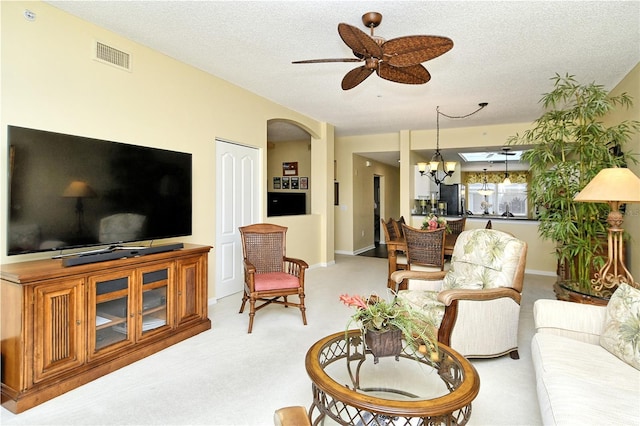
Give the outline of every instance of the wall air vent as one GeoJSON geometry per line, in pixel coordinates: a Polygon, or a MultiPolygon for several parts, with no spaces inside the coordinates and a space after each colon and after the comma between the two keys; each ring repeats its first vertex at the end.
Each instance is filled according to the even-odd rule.
{"type": "Polygon", "coordinates": [[[131,71],[131,58],[130,54],[97,41],[95,43],[95,55],[94,57],[97,61],[112,65],[124,70],[131,71]]]}

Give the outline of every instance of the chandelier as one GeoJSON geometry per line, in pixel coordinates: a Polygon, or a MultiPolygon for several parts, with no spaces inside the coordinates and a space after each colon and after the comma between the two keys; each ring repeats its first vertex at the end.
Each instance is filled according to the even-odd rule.
{"type": "Polygon", "coordinates": [[[436,109],[437,114],[436,125],[436,150],[429,163],[423,162],[417,162],[418,170],[423,177],[427,171],[427,164],[429,167],[429,175],[436,184],[439,185],[444,182],[447,177],[451,177],[455,171],[456,162],[450,161],[445,161],[439,148],[439,123],[440,115],[452,119],[460,119],[468,117],[476,113],[488,105],[487,101],[478,104],[479,108],[468,114],[461,116],[451,116],[441,112],[438,105],[436,109]]]}
{"type": "Polygon", "coordinates": [[[492,195],[494,191],[488,188],[487,171],[486,167],[484,170],[484,175],[482,188],[478,191],[479,194],[484,196],[488,196],[492,195]]]}

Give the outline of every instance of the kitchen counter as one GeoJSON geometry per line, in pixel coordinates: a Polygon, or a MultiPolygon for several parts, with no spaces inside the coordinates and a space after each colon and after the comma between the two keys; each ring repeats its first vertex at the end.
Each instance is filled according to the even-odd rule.
{"type": "MultiPolygon", "coordinates": [[[[520,217],[507,217],[499,215],[467,215],[467,220],[490,220],[519,221],[528,221],[537,222],[537,220],[519,216],[520,217]]],[[[464,216],[445,216],[446,219],[451,220],[456,220],[461,218],[464,216]]],[[[412,217],[417,219],[425,217],[429,215],[417,214],[413,214],[412,217]]]]}

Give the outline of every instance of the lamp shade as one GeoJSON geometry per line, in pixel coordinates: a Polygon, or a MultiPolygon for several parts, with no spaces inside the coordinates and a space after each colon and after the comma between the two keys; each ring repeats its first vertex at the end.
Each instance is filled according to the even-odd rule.
{"type": "Polygon", "coordinates": [[[446,162],[445,164],[446,172],[448,172],[452,173],[455,171],[456,163],[457,162],[446,162]]]}
{"type": "Polygon", "coordinates": [[[80,181],[72,181],[67,187],[64,191],[62,195],[64,197],[85,198],[89,198],[96,197],[96,193],[86,182],[80,181]]]}
{"type": "Polygon", "coordinates": [[[608,168],[600,171],[574,198],[575,201],[584,202],[617,202],[621,203],[640,202],[640,179],[632,171],[627,168],[608,168]]]}

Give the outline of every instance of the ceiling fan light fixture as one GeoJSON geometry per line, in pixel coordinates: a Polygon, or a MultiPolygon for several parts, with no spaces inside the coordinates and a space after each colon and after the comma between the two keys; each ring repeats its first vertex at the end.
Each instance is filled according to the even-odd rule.
{"type": "Polygon", "coordinates": [[[359,62],[364,64],[350,71],[344,76],[341,86],[343,90],[349,90],[360,84],[374,71],[381,78],[394,82],[405,84],[424,84],[431,80],[431,76],[422,63],[438,57],[453,48],[453,41],[447,37],[419,35],[398,37],[390,40],[374,35],[374,29],[381,23],[382,15],[377,12],[367,12],[362,17],[363,25],[370,29],[370,35],[351,25],[344,23],[338,24],[338,32],[343,41],[352,51],[355,57],[351,58],[315,59],[311,60],[293,61],[293,64],[331,62],[359,62]]]}

